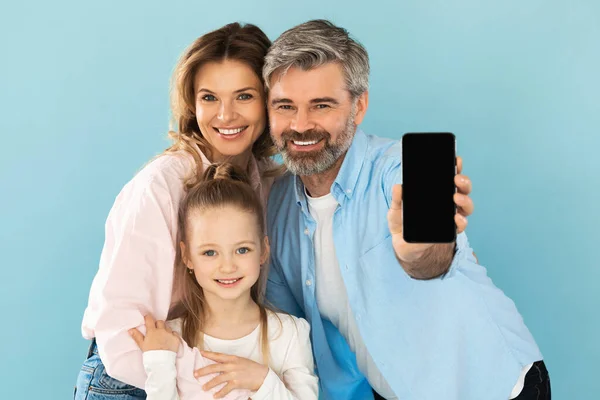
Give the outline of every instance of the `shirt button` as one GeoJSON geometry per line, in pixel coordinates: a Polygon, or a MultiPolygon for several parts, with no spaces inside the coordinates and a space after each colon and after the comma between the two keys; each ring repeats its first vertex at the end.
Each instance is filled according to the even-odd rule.
{"type": "Polygon", "coordinates": [[[306,235],[309,235],[309,231],[307,227],[304,231],[305,236],[306,235]]]}
{"type": "Polygon", "coordinates": [[[352,190],[351,189],[347,189],[346,192],[347,194],[351,194],[352,192],[352,190]]]}
{"type": "Polygon", "coordinates": [[[306,280],[306,284],[307,286],[311,286],[312,284],[311,280],[306,280]]]}

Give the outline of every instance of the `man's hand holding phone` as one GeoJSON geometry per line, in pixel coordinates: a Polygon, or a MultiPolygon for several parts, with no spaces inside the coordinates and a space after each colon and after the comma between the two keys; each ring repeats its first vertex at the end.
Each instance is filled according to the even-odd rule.
{"type": "MultiPolygon", "coordinates": [[[[435,245],[435,243],[409,243],[404,240],[403,231],[402,204],[402,186],[399,184],[393,186],[392,200],[388,214],[388,223],[392,238],[393,245],[397,258],[402,261],[412,262],[419,258],[425,251],[435,245]]],[[[470,179],[466,176],[461,174],[462,168],[462,157],[457,157],[457,174],[454,179],[457,191],[454,195],[454,201],[456,205],[456,213],[454,219],[458,233],[464,232],[468,224],[467,217],[473,213],[474,207],[473,200],[469,197],[472,187],[470,179]]]]}
{"type": "Polygon", "coordinates": [[[402,185],[395,185],[392,190],[392,199],[388,216],[388,223],[396,256],[407,273],[415,279],[430,279],[441,275],[447,271],[453,259],[456,235],[464,231],[467,225],[467,217],[472,214],[474,207],[469,195],[471,191],[471,180],[462,173],[462,159],[456,156],[456,141],[453,133],[408,133],[402,137],[402,185]]]}

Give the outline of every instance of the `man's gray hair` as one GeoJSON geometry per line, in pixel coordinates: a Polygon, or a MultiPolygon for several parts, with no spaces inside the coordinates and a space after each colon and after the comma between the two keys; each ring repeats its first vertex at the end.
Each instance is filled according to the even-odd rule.
{"type": "Polygon", "coordinates": [[[266,56],[263,71],[263,77],[268,90],[270,86],[270,80],[275,73],[285,74],[289,68],[296,67],[306,71],[332,62],[339,63],[344,71],[347,89],[355,99],[368,90],[369,62],[367,51],[359,42],[350,37],[348,31],[325,20],[312,20],[285,31],[279,38],[274,41],[266,56]]]}

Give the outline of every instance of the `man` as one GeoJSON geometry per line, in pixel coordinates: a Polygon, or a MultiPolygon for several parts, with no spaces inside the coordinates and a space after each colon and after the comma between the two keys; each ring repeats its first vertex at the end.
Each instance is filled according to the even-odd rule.
{"type": "Polygon", "coordinates": [[[464,233],[473,204],[469,197],[471,182],[461,173],[462,163],[459,158],[455,200],[458,212],[455,218],[459,234],[455,244],[410,244],[403,241],[400,175],[401,152],[398,142],[367,135],[357,128],[367,112],[369,63],[366,50],[343,30],[326,21],[311,21],[288,30],[275,41],[267,57],[263,73],[269,92],[268,105],[272,136],[290,173],[274,184],[268,204],[268,223],[272,252],[267,297],[275,306],[310,321],[314,355],[324,397],[333,400],[382,398],[389,399],[506,399],[524,393],[523,380],[534,364],[543,379],[541,354],[512,302],[493,286],[482,267],[478,265],[464,233]]]}

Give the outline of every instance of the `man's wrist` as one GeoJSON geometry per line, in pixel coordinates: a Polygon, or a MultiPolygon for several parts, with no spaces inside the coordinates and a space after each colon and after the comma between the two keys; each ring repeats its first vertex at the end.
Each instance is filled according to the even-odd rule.
{"type": "Polygon", "coordinates": [[[444,244],[435,244],[423,251],[421,255],[412,261],[403,260],[397,257],[402,266],[409,276],[414,279],[423,280],[433,279],[443,275],[448,271],[452,263],[456,250],[456,242],[444,244]]]}

